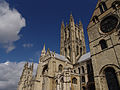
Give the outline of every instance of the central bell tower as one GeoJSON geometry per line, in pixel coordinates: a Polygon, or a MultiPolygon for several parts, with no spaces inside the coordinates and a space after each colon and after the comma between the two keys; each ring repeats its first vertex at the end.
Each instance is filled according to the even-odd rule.
{"type": "Polygon", "coordinates": [[[61,34],[60,49],[60,54],[66,56],[72,64],[75,64],[80,57],[84,54],[86,53],[85,42],[84,38],[84,34],[83,27],[81,21],[79,21],[79,25],[75,24],[74,19],[71,13],[70,17],[69,24],[68,23],[65,27],[63,20],[61,26],[61,34]]]}

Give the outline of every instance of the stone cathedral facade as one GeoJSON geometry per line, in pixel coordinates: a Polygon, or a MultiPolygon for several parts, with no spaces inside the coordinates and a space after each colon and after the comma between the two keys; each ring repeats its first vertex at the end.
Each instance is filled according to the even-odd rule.
{"type": "Polygon", "coordinates": [[[32,75],[33,71],[33,62],[31,65],[25,64],[20,80],[18,84],[18,90],[120,90],[120,0],[98,0],[98,2],[92,16],[88,26],[87,29],[89,39],[90,51],[91,52],[86,53],[85,41],[84,36],[83,26],[81,22],[78,23],[80,24],[75,24],[72,14],[70,16],[69,24],[64,25],[64,22],[62,22],[61,27],[61,33],[60,50],[60,54],[58,54],[48,49],[47,48],[47,52],[44,45],[39,61],[39,62],[35,76],[32,75]]]}

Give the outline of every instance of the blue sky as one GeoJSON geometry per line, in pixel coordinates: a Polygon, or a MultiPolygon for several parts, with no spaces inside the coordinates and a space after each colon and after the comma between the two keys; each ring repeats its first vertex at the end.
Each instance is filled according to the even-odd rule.
{"type": "MultiPolygon", "coordinates": [[[[0,47],[0,62],[10,61],[14,62],[27,61],[32,61],[37,62],[39,61],[38,58],[43,47],[43,46],[45,42],[46,48],[50,48],[50,50],[52,50],[58,53],[59,53],[60,45],[60,28],[62,20],[66,23],[68,23],[71,12],[72,12],[75,22],[79,23],[77,22],[80,20],[81,20],[83,24],[86,37],[87,52],[88,50],[89,52],[87,37],[86,33],[86,29],[92,14],[97,2],[97,0],[5,0],[1,0],[8,3],[10,9],[13,11],[13,9],[17,10],[15,12],[20,14],[22,18],[21,20],[19,17],[17,19],[21,21],[21,24],[19,24],[19,32],[17,35],[20,37],[10,42],[4,43],[1,40],[0,47]],[[9,46],[13,47],[7,53],[8,46],[9,46]]],[[[18,27],[15,22],[14,25],[18,27]]],[[[3,36],[3,40],[5,38],[6,40],[5,36],[3,36]]],[[[12,36],[13,35],[11,31],[10,30],[12,36]]],[[[4,34],[8,36],[10,35],[4,34]]]]}

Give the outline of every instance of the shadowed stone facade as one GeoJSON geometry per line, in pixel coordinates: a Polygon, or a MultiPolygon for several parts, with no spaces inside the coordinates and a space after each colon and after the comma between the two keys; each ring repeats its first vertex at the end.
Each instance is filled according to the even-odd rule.
{"type": "Polygon", "coordinates": [[[64,25],[64,22],[62,22],[61,27],[61,31],[60,50],[60,54],[53,52],[48,49],[46,53],[45,44],[42,51],[37,69],[36,74],[35,76],[32,75],[33,69],[33,64],[29,66],[28,63],[26,63],[18,85],[18,90],[120,90],[120,0],[98,0],[98,2],[92,16],[89,24],[87,28],[88,36],[89,38],[90,52],[86,53],[86,49],[85,44],[83,27],[81,21],[77,26],[74,21],[72,14],[70,16],[69,24],[64,25]]]}

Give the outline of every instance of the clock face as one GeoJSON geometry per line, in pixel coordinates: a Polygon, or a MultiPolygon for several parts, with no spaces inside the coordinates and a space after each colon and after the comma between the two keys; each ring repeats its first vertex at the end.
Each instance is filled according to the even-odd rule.
{"type": "Polygon", "coordinates": [[[118,19],[116,17],[112,16],[109,16],[107,17],[101,21],[100,26],[100,28],[103,33],[106,33],[111,32],[115,27],[116,29],[116,27],[118,23],[118,19]]]}

